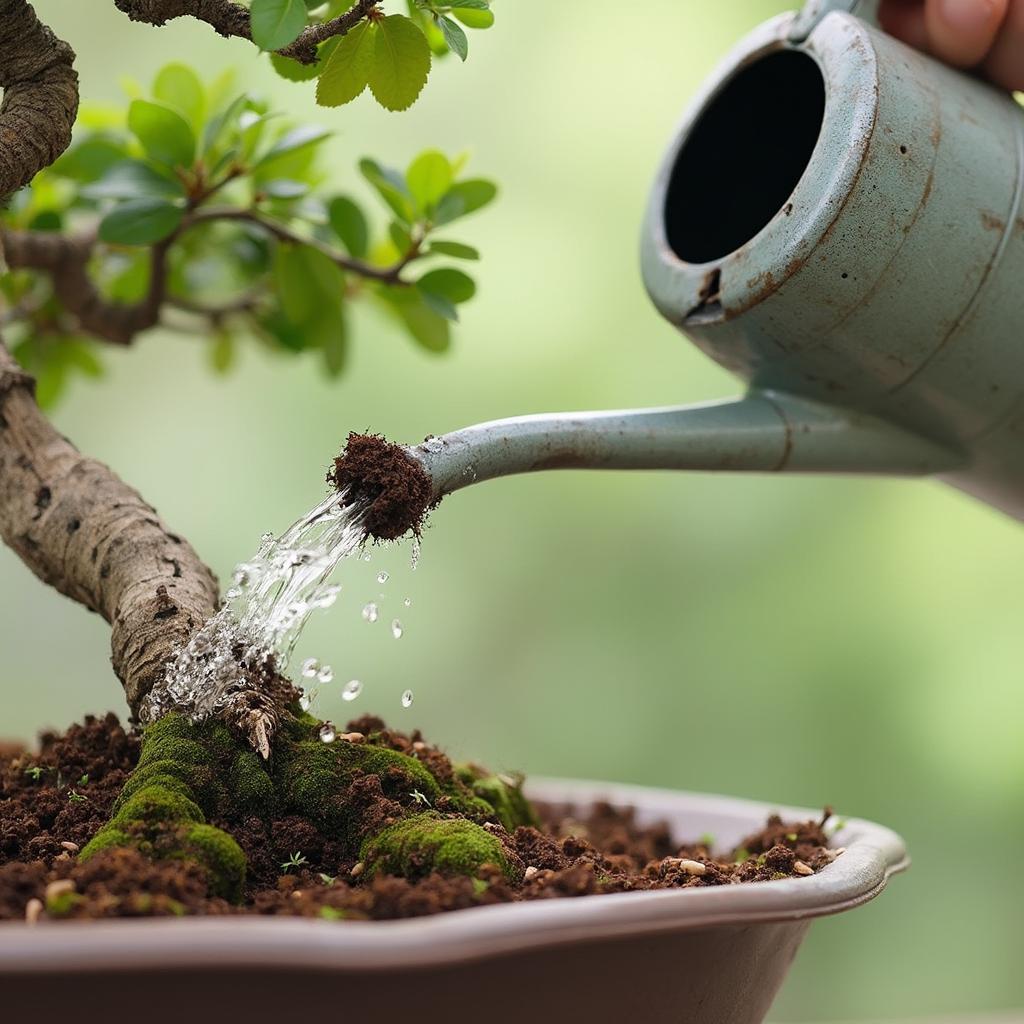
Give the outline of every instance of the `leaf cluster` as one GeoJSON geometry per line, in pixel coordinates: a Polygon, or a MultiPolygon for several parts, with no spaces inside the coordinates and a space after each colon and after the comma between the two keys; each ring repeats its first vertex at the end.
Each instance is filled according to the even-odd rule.
{"type": "MultiPolygon", "coordinates": [[[[321,126],[287,123],[261,99],[249,93],[233,95],[226,77],[205,85],[188,66],[176,62],[160,69],[148,93],[133,85],[126,109],[86,109],[80,122],[85,129],[70,149],[13,201],[2,220],[8,232],[43,233],[57,241],[87,240],[88,275],[103,301],[128,308],[159,298],[163,324],[211,336],[210,361],[219,372],[232,367],[242,335],[254,335],[274,351],[291,354],[316,351],[331,376],[345,369],[349,345],[349,309],[356,300],[369,301],[398,321],[419,346],[436,353],[447,349],[458,306],[472,298],[477,287],[469,274],[445,262],[478,260],[476,249],[447,236],[449,225],[489,204],[497,193],[492,181],[464,176],[466,160],[428,149],[400,171],[368,158],[359,162],[360,173],[386,220],[374,224],[363,201],[355,194],[334,191],[323,168],[323,146],[331,134],[321,126]]],[[[72,376],[102,373],[95,344],[55,285],[59,270],[17,269],[0,278],[6,332],[15,340],[15,355],[37,379],[39,400],[52,403],[72,376]]]]}

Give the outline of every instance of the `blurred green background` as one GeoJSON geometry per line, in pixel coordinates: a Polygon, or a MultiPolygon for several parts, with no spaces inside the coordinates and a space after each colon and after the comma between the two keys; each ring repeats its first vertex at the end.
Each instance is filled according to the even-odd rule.
{"type": "MultiPolygon", "coordinates": [[[[817,923],[773,1014],[780,1021],[894,1017],[1024,1004],[1020,943],[1024,882],[1014,866],[1024,836],[1020,602],[1024,547],[1020,526],[954,492],[932,484],[819,479],[573,473],[492,482],[453,498],[435,515],[416,574],[409,573],[407,547],[377,554],[369,567],[347,567],[344,600],[308,628],[300,651],[331,662],[338,678],[318,707],[328,717],[371,710],[406,728],[418,725],[453,751],[537,774],[604,778],[819,806],[880,820],[903,832],[914,855],[914,869],[867,909],[817,923]],[[382,623],[364,624],[358,608],[382,591],[382,623]],[[343,705],[339,687],[352,676],[366,683],[358,703],[343,705]],[[386,629],[394,614],[407,626],[400,643],[386,629]],[[417,694],[411,711],[398,706],[407,685],[417,694]],[[393,573],[382,588],[369,572],[393,573]]],[[[406,441],[493,417],[552,409],[664,404],[729,395],[737,385],[658,318],[644,296],[637,269],[637,236],[650,178],[684,103],[729,44],[785,5],[777,0],[648,0],[635,11],[613,4],[499,2],[496,30],[474,35],[468,64],[439,63],[420,102],[404,115],[387,115],[365,97],[335,112],[315,109],[311,86],[283,83],[244,43],[222,41],[205,26],[180,21],[162,30],[132,24],[107,2],[36,1],[37,11],[77,49],[84,97],[117,99],[120,73],[148,81],[163,60],[187,59],[211,75],[234,64],[242,84],[270,93],[295,116],[329,124],[336,186],[362,190],[353,166],[363,154],[402,166],[424,146],[474,150],[473,171],[499,179],[502,198],[458,235],[483,249],[479,297],[465,309],[453,353],[440,359],[421,352],[371,311],[358,318],[351,372],[332,385],[310,359],[276,359],[251,346],[226,380],[208,372],[201,341],[155,332],[132,352],[106,351],[107,377],[76,385],[56,413],[57,423],[85,450],[111,463],[225,576],[267,530],[279,531],[320,498],[325,464],[349,429],[372,428],[406,441]]],[[[7,674],[0,733],[22,736],[124,703],[109,668],[106,624],[38,584],[12,554],[0,549],[0,629],[7,674]]]]}

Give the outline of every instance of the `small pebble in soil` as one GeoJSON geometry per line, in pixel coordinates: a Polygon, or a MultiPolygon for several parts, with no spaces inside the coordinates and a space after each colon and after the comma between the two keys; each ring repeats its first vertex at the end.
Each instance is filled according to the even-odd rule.
{"type": "Polygon", "coordinates": [[[336,729],[330,722],[325,722],[319,731],[319,737],[322,742],[326,744],[330,744],[334,742],[337,736],[336,729]]]}
{"type": "Polygon", "coordinates": [[[401,704],[403,708],[407,708],[411,707],[414,701],[414,695],[412,690],[406,689],[401,696],[401,704]]]}
{"type": "Polygon", "coordinates": [[[394,638],[399,639],[402,637],[404,630],[401,622],[396,617],[391,624],[391,631],[394,638]]]}
{"type": "Polygon", "coordinates": [[[32,898],[27,903],[25,907],[25,920],[27,925],[37,925],[44,908],[42,901],[37,898],[32,898]]]}
{"type": "Polygon", "coordinates": [[[798,860],[793,864],[793,872],[798,875],[807,876],[814,874],[814,870],[808,865],[802,861],[798,860]]]}
{"type": "Polygon", "coordinates": [[[301,673],[304,678],[314,678],[320,669],[320,663],[318,659],[314,658],[308,658],[303,663],[301,667],[301,673]]]}
{"type": "Polygon", "coordinates": [[[352,701],[358,698],[362,691],[363,685],[361,681],[357,679],[351,679],[345,686],[342,692],[342,698],[346,701],[352,701]]]}
{"type": "Polygon", "coordinates": [[[362,616],[364,620],[371,623],[377,621],[379,612],[377,604],[375,602],[367,603],[362,610],[362,616]]]}

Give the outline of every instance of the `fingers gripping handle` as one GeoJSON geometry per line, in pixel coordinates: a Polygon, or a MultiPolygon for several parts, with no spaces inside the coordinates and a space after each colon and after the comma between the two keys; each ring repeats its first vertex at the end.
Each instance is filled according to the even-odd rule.
{"type": "Polygon", "coordinates": [[[828,14],[834,11],[849,13],[874,26],[879,26],[879,9],[881,0],[807,0],[801,11],[795,16],[789,36],[791,42],[801,42],[807,38],[819,22],[828,14]]]}

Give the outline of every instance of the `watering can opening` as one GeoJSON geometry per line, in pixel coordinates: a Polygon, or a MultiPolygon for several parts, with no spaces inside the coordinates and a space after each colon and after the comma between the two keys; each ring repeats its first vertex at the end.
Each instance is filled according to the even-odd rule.
{"type": "Polygon", "coordinates": [[[823,127],[826,99],[825,79],[816,60],[801,50],[785,49],[768,53],[739,69],[723,86],[701,114],[680,151],[670,174],[663,211],[666,242],[677,257],[685,262],[699,265],[727,256],[755,237],[784,207],[807,168],[823,127]]]}

